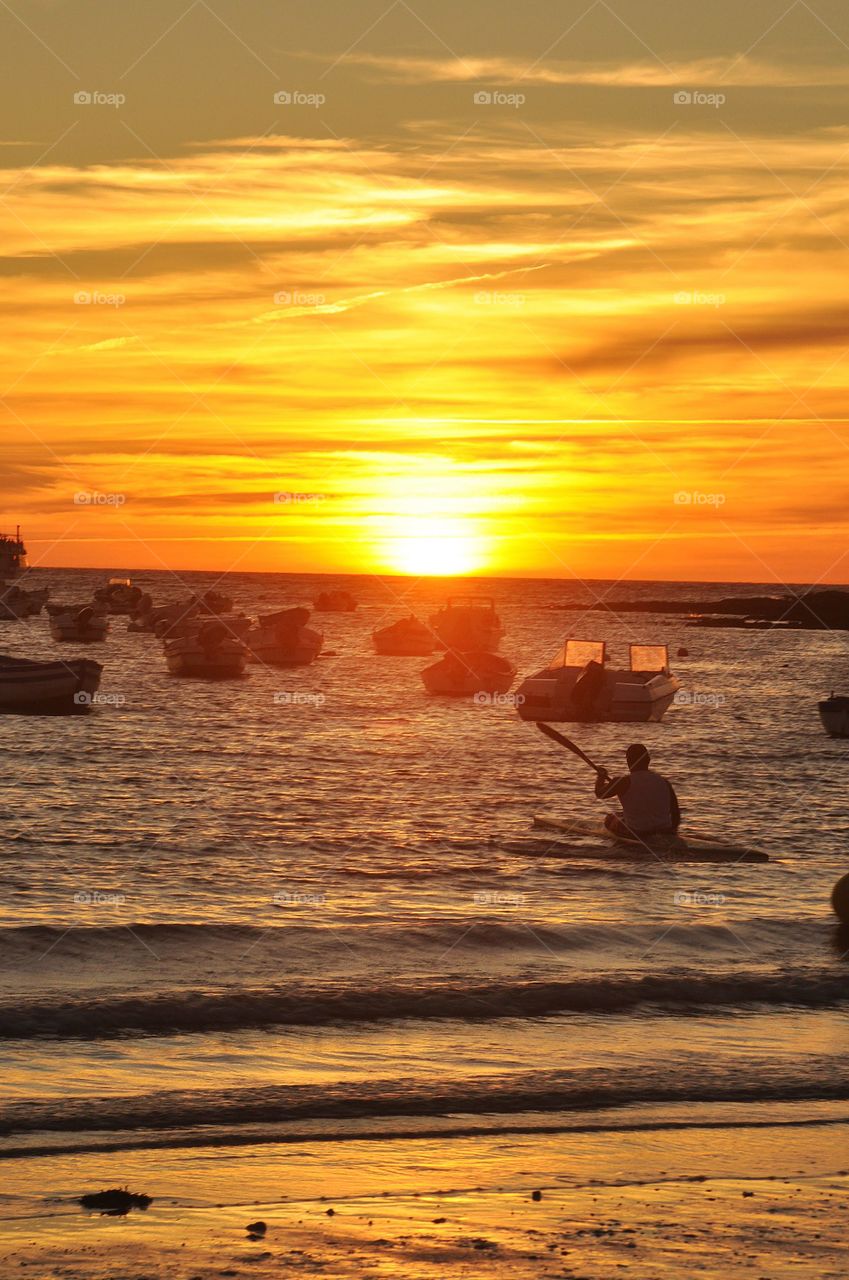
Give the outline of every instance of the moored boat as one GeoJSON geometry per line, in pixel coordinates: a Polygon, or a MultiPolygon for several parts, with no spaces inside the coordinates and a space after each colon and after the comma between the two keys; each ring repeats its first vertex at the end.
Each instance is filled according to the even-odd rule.
{"type": "Polygon", "coordinates": [[[501,655],[480,651],[467,651],[459,653],[452,650],[421,672],[421,677],[428,692],[439,695],[458,697],[468,697],[507,694],[516,676],[516,667],[501,655]]]}
{"type": "Polygon", "coordinates": [[[14,583],[10,584],[0,582],[0,620],[13,621],[21,620],[39,614],[49,598],[49,589],[26,590],[14,583]]]}
{"type": "Polygon", "coordinates": [[[252,628],[245,637],[249,652],[249,660],[277,666],[300,666],[310,664],[320,653],[323,643],[323,635],[307,626],[311,612],[303,607],[284,610],[258,618],[256,627],[252,628]]]}
{"type": "Polygon", "coordinates": [[[835,738],[849,738],[849,697],[836,695],[832,693],[828,699],[823,700],[818,703],[818,710],[823,727],[828,735],[835,738]]]}
{"type": "Polygon", "coordinates": [[[49,623],[52,639],[62,642],[93,643],[105,641],[109,628],[108,616],[104,610],[90,605],[72,605],[48,604],[49,623]]]}
{"type": "Polygon", "coordinates": [[[438,638],[430,627],[412,615],[372,632],[372,638],[375,650],[379,655],[390,656],[429,657],[438,645],[438,638]]]}
{"type": "Polygon", "coordinates": [[[164,651],[168,668],[172,675],[189,678],[212,679],[230,679],[243,676],[248,658],[248,650],[243,641],[232,634],[224,624],[212,621],[202,625],[188,634],[165,640],[164,651]]]}
{"type": "Polygon", "coordinates": [[[129,616],[134,612],[142,598],[143,592],[138,586],[134,586],[130,578],[111,578],[105,586],[95,590],[94,595],[95,601],[106,609],[109,614],[129,616]]]}
{"type": "Polygon", "coordinates": [[[99,687],[103,668],[99,663],[87,659],[41,662],[0,655],[0,713],[27,714],[31,715],[76,714],[87,711],[99,687]]]}
{"type": "Polygon", "coordinates": [[[478,651],[494,652],[498,648],[504,629],[491,597],[462,596],[449,598],[445,605],[429,618],[430,625],[437,636],[441,647],[459,652],[478,651]]]}
{"type": "Polygon", "coordinates": [[[629,645],[630,665],[628,670],[608,667],[605,642],[568,639],[549,666],[524,680],[517,691],[518,714],[525,720],[552,722],[574,721],[593,722],[645,722],[661,720],[681,684],[669,671],[667,645],[629,645]]]}
{"type": "Polygon", "coordinates": [[[317,612],[354,612],[358,606],[355,597],[349,592],[343,589],[338,589],[321,592],[314,601],[314,607],[317,612]]]}

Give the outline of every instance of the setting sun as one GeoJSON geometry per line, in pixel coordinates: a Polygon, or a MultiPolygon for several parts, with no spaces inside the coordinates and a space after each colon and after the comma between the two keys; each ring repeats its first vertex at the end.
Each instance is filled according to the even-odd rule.
{"type": "Polygon", "coordinates": [[[477,572],[482,568],[485,560],[483,541],[479,535],[467,531],[467,523],[459,519],[435,519],[423,517],[397,519],[391,538],[387,541],[386,558],[391,567],[402,573],[418,576],[442,576],[465,575],[477,572]]]}

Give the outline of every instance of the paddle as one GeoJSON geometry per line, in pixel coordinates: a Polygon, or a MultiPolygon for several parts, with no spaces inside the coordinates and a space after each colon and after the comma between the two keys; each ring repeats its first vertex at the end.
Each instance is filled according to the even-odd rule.
{"type": "Polygon", "coordinates": [[[608,771],[602,769],[575,743],[545,723],[536,721],[536,726],[543,734],[564,747],[586,763],[596,773],[608,771]]]}
{"type": "MultiPolygon", "coordinates": [[[[577,744],[545,723],[536,721],[536,726],[543,734],[567,749],[583,761],[598,774],[600,768],[577,744]]],[[[721,843],[720,837],[698,829],[688,828],[688,835],[694,839],[712,843],[721,843]]]]}

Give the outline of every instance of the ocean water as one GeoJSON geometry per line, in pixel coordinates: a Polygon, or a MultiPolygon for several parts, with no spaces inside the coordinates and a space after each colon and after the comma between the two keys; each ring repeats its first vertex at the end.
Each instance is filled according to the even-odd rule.
{"type": "MultiPolygon", "coordinates": [[[[499,581],[464,585],[493,596],[508,631],[501,647],[523,676],[545,665],[567,635],[607,640],[615,661],[630,641],[667,642],[687,697],[658,726],[580,725],[565,730],[612,770],[632,738],[644,740],[678,789],[687,822],[771,854],[769,865],[635,865],[589,861],[596,837],[560,840],[530,827],[534,814],[587,817],[600,811],[589,770],[519,720],[513,707],[429,697],[418,676],[428,660],[376,657],[369,633],[411,609],[426,617],[457,586],[400,579],[339,578],[361,601],[356,614],[315,616],[326,650],[314,665],[294,671],[251,666],[245,680],[211,684],[170,678],[155,637],[129,634],[118,617],[106,644],[84,651],[105,664],[101,703],[86,718],[1,718],[3,854],[0,864],[0,1156],[377,1136],[650,1123],[727,1107],[737,1117],[780,1104],[849,1104],[846,1023],[849,940],[838,931],[828,901],[833,883],[849,869],[849,743],[828,740],[817,719],[817,698],[849,686],[849,643],[843,634],[691,630],[683,617],[593,611],[595,601],[765,593],[771,587],[499,581]]],[[[182,575],[191,590],[224,587],[248,615],[309,601],[329,580],[295,575],[182,575]]],[[[0,652],[33,657],[56,655],[44,618],[0,625],[0,652]]],[[[32,575],[59,599],[83,599],[109,574],[48,570],[32,575]]],[[[147,573],[134,578],[163,603],[186,589],[170,575],[147,573]]]]}

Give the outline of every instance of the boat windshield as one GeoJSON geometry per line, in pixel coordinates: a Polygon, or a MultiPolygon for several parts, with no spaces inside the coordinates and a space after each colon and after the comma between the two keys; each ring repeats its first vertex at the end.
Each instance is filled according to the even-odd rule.
{"type": "Polygon", "coordinates": [[[605,663],[606,642],[600,642],[569,639],[550,664],[549,669],[568,667],[585,668],[590,661],[595,661],[601,665],[605,663]]]}
{"type": "Polygon", "coordinates": [[[630,668],[632,672],[653,673],[664,672],[668,671],[668,645],[652,645],[630,644],[630,668]]]}
{"type": "Polygon", "coordinates": [[[494,611],[494,599],[491,597],[469,595],[467,596],[459,596],[449,597],[446,604],[447,609],[483,609],[489,611],[494,611]]]}

